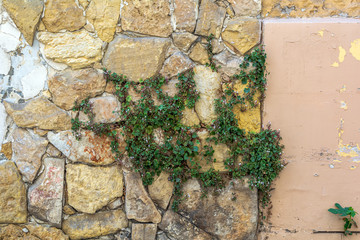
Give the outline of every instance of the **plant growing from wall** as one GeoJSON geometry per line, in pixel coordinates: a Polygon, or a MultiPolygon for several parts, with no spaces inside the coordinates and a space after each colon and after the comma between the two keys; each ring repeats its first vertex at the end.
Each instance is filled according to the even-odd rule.
{"type": "MultiPolygon", "coordinates": [[[[93,130],[97,135],[105,135],[112,138],[111,148],[114,153],[116,160],[120,161],[125,153],[119,151],[119,146],[117,140],[118,128],[122,129],[126,143],[126,154],[131,161],[135,170],[141,174],[144,185],[149,185],[153,183],[154,177],[164,171],[170,174],[169,180],[174,183],[174,198],[172,207],[175,211],[183,198],[181,188],[182,184],[191,178],[199,179],[204,189],[204,195],[208,187],[223,188],[225,177],[240,178],[250,176],[250,186],[258,188],[263,194],[262,202],[265,206],[268,202],[271,182],[277,177],[283,166],[280,159],[283,146],[280,143],[281,138],[278,132],[268,128],[258,133],[248,133],[238,127],[238,123],[233,112],[235,106],[250,103],[250,107],[254,107],[261,102],[253,98],[258,91],[262,97],[264,95],[266,82],[266,72],[265,63],[266,55],[263,50],[257,49],[243,59],[240,73],[234,76],[233,80],[240,80],[246,87],[243,95],[239,95],[229,86],[221,98],[215,100],[216,111],[219,117],[210,125],[204,126],[209,132],[208,145],[204,146],[204,150],[200,152],[198,146],[200,140],[197,133],[201,126],[188,127],[181,123],[182,114],[185,108],[193,108],[199,98],[194,79],[194,73],[192,69],[178,75],[178,93],[172,97],[164,93],[161,88],[167,81],[164,77],[160,76],[143,80],[138,83],[128,80],[126,76],[113,73],[104,69],[104,73],[108,83],[114,84],[116,90],[115,94],[122,105],[121,110],[122,121],[112,124],[97,124],[93,122],[94,117],[87,99],[74,107],[74,111],[82,111],[89,116],[90,121],[83,122],[77,117],[72,120],[74,136],[80,137],[80,129],[93,130]],[[222,174],[212,168],[204,172],[200,170],[199,158],[205,159],[209,163],[216,161],[213,157],[214,151],[210,143],[215,144],[224,143],[231,149],[230,157],[224,162],[229,172],[222,174]],[[129,93],[130,87],[142,97],[136,102],[129,93]],[[157,141],[155,134],[160,128],[163,133],[163,140],[161,144],[157,141]],[[161,104],[155,104],[156,99],[161,104]],[[241,164],[237,161],[241,158],[241,164]]],[[[211,59],[210,66],[213,71],[217,72],[218,68],[211,59]]],[[[208,50],[212,53],[211,41],[213,37],[209,36],[208,50]]]]}
{"type": "Polygon", "coordinates": [[[352,207],[347,207],[343,208],[339,203],[335,203],[335,207],[337,208],[332,208],[328,209],[328,211],[336,215],[340,215],[341,216],[344,222],[344,235],[352,235],[352,232],[349,231],[353,225],[356,227],[357,227],[357,225],[353,218],[354,218],[356,214],[357,214],[352,207]]]}

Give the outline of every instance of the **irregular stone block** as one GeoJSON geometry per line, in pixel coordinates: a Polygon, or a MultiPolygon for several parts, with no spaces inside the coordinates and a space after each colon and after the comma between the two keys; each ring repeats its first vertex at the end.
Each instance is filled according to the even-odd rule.
{"type": "Polygon", "coordinates": [[[211,235],[210,235],[201,229],[192,224],[184,218],[179,215],[171,210],[169,210],[164,214],[163,219],[159,225],[159,228],[167,233],[172,237],[176,239],[186,239],[207,240],[212,239],[211,235]]]}
{"type": "Polygon", "coordinates": [[[111,141],[108,137],[104,136],[101,137],[96,135],[90,131],[85,131],[81,132],[81,140],[76,140],[71,131],[62,131],[64,132],[55,133],[49,132],[48,137],[49,141],[69,159],[73,162],[81,162],[90,164],[95,165],[106,165],[110,164],[114,162],[114,157],[110,147],[111,141]]]}
{"type": "Polygon", "coordinates": [[[114,233],[128,226],[128,221],[126,218],[125,213],[121,210],[115,210],[113,211],[99,212],[95,214],[85,214],[75,215],[71,216],[63,222],[63,231],[73,240],[92,238],[106,235],[114,233]]]}
{"type": "Polygon", "coordinates": [[[82,68],[90,65],[96,62],[99,62],[102,58],[102,47],[103,43],[100,39],[92,37],[86,30],[81,30],[73,32],[54,33],[46,32],[39,32],[37,36],[38,40],[45,45],[44,50],[44,55],[51,60],[60,63],[64,63],[70,66],[74,69],[82,68]]]}
{"type": "Polygon", "coordinates": [[[69,115],[63,110],[59,108],[54,104],[44,97],[40,96],[25,102],[26,103],[12,103],[4,101],[4,104],[6,111],[12,118],[15,122],[17,126],[26,128],[30,128],[37,127],[41,129],[50,130],[65,130],[71,128],[71,119],[69,115]]]}
{"type": "Polygon", "coordinates": [[[86,11],[86,15],[88,20],[92,23],[100,39],[106,42],[111,42],[113,39],[117,24],[119,20],[120,14],[120,10],[121,0],[92,0],[89,5],[86,11]]]}
{"type": "Polygon", "coordinates": [[[30,1],[26,0],[3,0],[2,3],[3,6],[9,14],[12,19],[16,25],[23,34],[27,42],[32,46],[33,42],[34,34],[38,25],[44,6],[43,0],[34,0],[30,1]]]}
{"type": "Polygon", "coordinates": [[[118,166],[106,167],[92,167],[81,164],[67,164],[66,169],[67,195],[68,204],[70,205],[80,212],[93,213],[105,206],[111,201],[123,195],[123,175],[121,170],[118,166]]]}
{"type": "Polygon", "coordinates": [[[186,182],[183,187],[184,196],[188,197],[179,206],[179,213],[183,216],[187,216],[195,225],[209,233],[213,234],[219,239],[230,240],[237,239],[241,240],[250,239],[254,239],[257,227],[258,211],[257,191],[249,188],[248,184],[244,183],[239,180],[234,180],[227,182],[225,188],[221,190],[219,194],[210,194],[205,198],[202,197],[202,191],[198,180],[193,179],[186,182]]]}
{"type": "Polygon", "coordinates": [[[234,11],[236,16],[255,17],[260,14],[261,8],[261,0],[229,0],[228,2],[230,3],[233,8],[234,11]]]}
{"type": "MultiPolygon", "coordinates": [[[[96,123],[111,123],[119,121],[120,119],[121,104],[120,103],[116,97],[112,95],[107,95],[103,94],[105,95],[95,98],[93,98],[89,100],[89,104],[91,105],[92,111],[95,115],[94,120],[92,120],[96,123]]],[[[80,114],[84,114],[82,111],[80,114]]]]}
{"type": "Polygon", "coordinates": [[[221,7],[215,3],[215,0],[202,0],[201,2],[199,16],[196,27],[195,34],[201,35],[207,37],[211,34],[213,34],[217,39],[218,37],[219,39],[226,13],[226,9],[222,7],[221,7]]]}
{"type": "Polygon", "coordinates": [[[260,22],[256,19],[241,19],[237,18],[233,19],[228,23],[226,28],[222,34],[222,38],[227,46],[231,49],[238,54],[244,55],[247,52],[259,43],[261,30],[260,27],[260,22]]]}
{"type": "Polygon", "coordinates": [[[165,77],[170,78],[178,75],[178,74],[183,72],[193,67],[194,65],[192,61],[186,56],[182,53],[181,52],[177,52],[172,55],[167,59],[165,61],[162,70],[161,68],[160,74],[164,76],[165,77]]]}
{"type": "Polygon", "coordinates": [[[165,54],[171,42],[167,39],[150,37],[138,38],[131,38],[123,35],[119,35],[109,44],[108,49],[104,57],[103,62],[104,66],[108,69],[119,74],[123,74],[129,78],[130,80],[137,81],[155,76],[160,70],[165,59],[165,54]]]}
{"type": "Polygon", "coordinates": [[[36,176],[41,165],[41,161],[42,157],[45,153],[48,142],[45,138],[39,136],[24,129],[18,128],[12,133],[13,143],[13,156],[12,160],[15,162],[19,170],[23,176],[24,181],[32,183],[36,176]]]}
{"type": "Polygon", "coordinates": [[[175,17],[176,25],[176,29],[183,31],[194,32],[195,27],[197,18],[198,10],[199,0],[173,0],[174,2],[174,9],[173,16],[175,17]]]}
{"type": "Polygon", "coordinates": [[[190,58],[194,61],[204,65],[208,63],[209,63],[209,56],[207,51],[205,47],[199,42],[195,44],[195,45],[192,49],[190,54],[189,55],[190,58]]]}
{"type": "Polygon", "coordinates": [[[173,182],[169,181],[169,177],[170,177],[169,173],[163,172],[159,175],[159,176],[155,178],[154,182],[150,185],[148,187],[149,192],[150,196],[154,202],[158,204],[162,209],[167,209],[167,207],[169,203],[172,196],[174,186],[173,182]]]}
{"type": "Polygon", "coordinates": [[[10,142],[6,143],[5,143],[1,145],[1,149],[0,153],[3,153],[8,160],[11,160],[12,158],[12,152],[13,154],[12,147],[12,143],[10,142]]]}
{"type": "Polygon", "coordinates": [[[60,30],[64,30],[73,31],[78,30],[84,26],[87,21],[83,15],[83,10],[77,5],[75,1],[71,0],[64,0],[60,1],[56,0],[47,0],[45,3],[45,9],[44,16],[42,19],[42,21],[49,32],[59,32],[60,30]]]}
{"type": "Polygon", "coordinates": [[[180,33],[173,33],[172,36],[174,44],[177,47],[182,51],[185,52],[187,52],[198,37],[198,36],[192,34],[187,32],[181,33],[183,32],[178,32],[180,33]]]}
{"type": "Polygon", "coordinates": [[[26,190],[25,186],[21,179],[21,176],[16,167],[14,163],[10,161],[0,161],[0,213],[0,223],[25,223],[27,220],[27,211],[26,190]]]}
{"type": "Polygon", "coordinates": [[[121,10],[121,26],[124,31],[129,31],[136,32],[148,35],[163,37],[168,37],[172,32],[171,20],[170,13],[170,7],[169,0],[159,0],[155,1],[151,0],[133,0],[126,3],[121,10]]]}
{"type": "Polygon", "coordinates": [[[32,224],[20,225],[22,226],[10,224],[0,229],[0,239],[13,240],[23,239],[30,240],[37,240],[41,239],[48,240],[52,239],[61,240],[69,240],[69,237],[64,234],[61,230],[54,227],[47,227],[39,225],[32,224]]]}
{"type": "Polygon", "coordinates": [[[155,240],[157,229],[157,224],[143,224],[133,223],[132,226],[132,232],[131,239],[134,240],[155,240]]]}
{"type": "Polygon", "coordinates": [[[199,125],[200,123],[200,122],[199,118],[194,109],[190,109],[186,107],[183,112],[183,117],[182,115],[181,123],[185,125],[186,126],[190,126],[199,125]]]}
{"type": "Polygon", "coordinates": [[[151,200],[143,185],[142,180],[139,174],[124,169],[125,182],[126,186],[125,205],[125,209],[126,215],[128,219],[133,219],[139,222],[146,222],[159,223],[161,220],[161,216],[154,204],[151,200]]]}
{"type": "Polygon", "coordinates": [[[45,158],[44,160],[45,170],[33,185],[29,187],[28,194],[29,205],[28,208],[30,213],[40,219],[49,222],[53,225],[61,228],[63,195],[64,181],[65,160],[57,158],[45,158]]]}
{"type": "Polygon", "coordinates": [[[196,84],[196,88],[200,94],[200,99],[198,99],[195,105],[195,109],[198,116],[201,121],[206,124],[211,124],[211,122],[217,118],[215,111],[215,99],[220,98],[221,85],[221,81],[220,76],[217,72],[213,72],[209,67],[201,66],[196,66],[194,69],[194,80],[196,84]]]}

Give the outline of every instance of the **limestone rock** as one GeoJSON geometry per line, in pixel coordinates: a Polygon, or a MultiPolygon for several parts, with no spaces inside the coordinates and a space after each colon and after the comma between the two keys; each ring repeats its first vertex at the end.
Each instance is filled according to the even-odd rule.
{"type": "Polygon", "coordinates": [[[41,32],[37,34],[38,39],[41,43],[45,44],[44,51],[44,55],[49,59],[59,63],[64,63],[70,66],[74,69],[82,68],[90,65],[94,63],[99,62],[102,58],[102,47],[103,43],[100,39],[92,37],[86,30],[80,30],[73,32],[54,33],[46,32],[41,32]]]}
{"type": "Polygon", "coordinates": [[[128,219],[133,219],[139,222],[146,222],[159,223],[161,220],[161,216],[154,204],[151,200],[143,185],[142,180],[139,174],[124,169],[125,182],[126,186],[125,205],[125,209],[126,215],[128,219]]]}
{"type": "Polygon", "coordinates": [[[121,0],[92,0],[89,5],[86,11],[86,15],[88,20],[92,23],[95,28],[100,39],[106,42],[112,42],[113,38],[120,15],[120,10],[121,0]]]}
{"type": "Polygon", "coordinates": [[[237,239],[241,240],[250,239],[254,239],[256,233],[258,213],[257,191],[249,188],[248,184],[243,183],[239,180],[232,180],[231,182],[227,182],[225,188],[221,190],[220,194],[210,194],[205,198],[201,197],[202,193],[198,180],[193,179],[186,182],[183,187],[184,195],[188,198],[182,202],[179,207],[179,213],[183,216],[187,216],[198,227],[218,237],[218,239],[227,240],[237,239]]]}
{"type": "Polygon", "coordinates": [[[200,122],[199,118],[194,109],[190,109],[186,107],[183,112],[183,117],[182,115],[181,123],[185,125],[186,126],[190,126],[199,125],[200,123],[200,122]]]}
{"type": "Polygon", "coordinates": [[[176,25],[176,29],[183,31],[194,32],[195,27],[197,18],[197,14],[199,2],[199,0],[174,0],[174,10],[173,14],[175,17],[176,25]]]}
{"type": "Polygon", "coordinates": [[[71,215],[72,215],[76,213],[76,210],[69,205],[65,205],[63,208],[63,210],[64,214],[71,215]]]}
{"type": "Polygon", "coordinates": [[[190,58],[194,61],[204,65],[207,63],[209,63],[209,57],[206,48],[199,42],[195,44],[195,45],[192,49],[190,54],[189,55],[190,58]]]}
{"type": "Polygon", "coordinates": [[[123,204],[124,203],[122,199],[123,198],[118,198],[116,199],[110,203],[109,203],[108,207],[110,207],[108,208],[112,210],[120,208],[123,204]]]}
{"type": "Polygon", "coordinates": [[[124,31],[128,31],[140,33],[148,35],[163,37],[168,37],[172,32],[171,20],[170,13],[170,7],[169,0],[159,0],[155,1],[151,0],[133,0],[126,3],[121,10],[121,26],[124,31]]]}
{"type": "Polygon", "coordinates": [[[199,16],[196,27],[195,34],[201,35],[207,37],[211,34],[212,34],[217,38],[221,37],[220,36],[220,35],[226,12],[226,9],[217,5],[214,0],[202,0],[201,2],[199,16]]]}
{"type": "Polygon", "coordinates": [[[92,108],[92,112],[95,114],[94,121],[96,123],[111,123],[116,122],[120,120],[120,115],[121,105],[117,98],[113,95],[104,95],[99,97],[90,99],[89,102],[92,108]]]}
{"type": "Polygon", "coordinates": [[[169,203],[172,196],[174,185],[174,183],[170,181],[169,180],[170,175],[168,173],[162,172],[159,176],[155,178],[154,182],[150,185],[148,186],[149,194],[153,201],[159,205],[162,209],[167,209],[167,207],[169,203]]]}
{"type": "MultiPolygon", "coordinates": [[[[9,73],[11,65],[11,62],[10,55],[8,55],[1,47],[0,49],[0,60],[2,64],[0,66],[0,74],[5,75],[7,75],[9,73]]],[[[1,46],[1,43],[0,45],[1,46]]]]}
{"type": "Polygon", "coordinates": [[[79,3],[85,10],[89,4],[89,1],[91,0],[79,0],[79,3]]]}
{"type": "Polygon", "coordinates": [[[260,14],[261,8],[261,0],[229,0],[229,2],[233,8],[236,16],[255,17],[260,14]]]}
{"type": "Polygon", "coordinates": [[[52,224],[57,227],[61,227],[62,211],[64,180],[65,160],[57,158],[45,158],[44,160],[45,170],[33,185],[29,187],[28,195],[29,203],[28,209],[31,214],[44,221],[50,222],[52,224]]]}
{"type": "Polygon", "coordinates": [[[10,224],[0,229],[0,239],[13,240],[23,239],[30,240],[40,240],[38,239],[47,240],[53,239],[60,240],[69,240],[69,237],[64,234],[61,230],[54,227],[47,227],[39,225],[31,224],[22,225],[22,226],[10,224]]]}
{"type": "Polygon", "coordinates": [[[83,15],[83,10],[77,5],[75,1],[71,0],[64,0],[60,1],[56,0],[47,0],[45,3],[45,9],[44,16],[42,19],[42,21],[49,32],[59,32],[60,30],[64,30],[73,31],[78,30],[84,26],[87,21],[83,15]]]}
{"type": "Polygon", "coordinates": [[[182,51],[185,52],[187,52],[198,37],[198,36],[192,34],[187,32],[181,32],[177,33],[173,33],[172,36],[174,44],[177,47],[182,51]]]}
{"type": "Polygon", "coordinates": [[[209,68],[204,66],[196,66],[194,69],[195,74],[194,76],[194,80],[196,84],[196,88],[200,94],[200,99],[198,99],[195,105],[195,109],[198,116],[201,121],[206,124],[210,124],[217,117],[215,111],[215,99],[218,99],[220,96],[221,85],[221,81],[220,77],[218,73],[214,72],[209,68]]]}
{"type": "Polygon", "coordinates": [[[85,131],[81,132],[81,140],[76,140],[71,131],[61,131],[63,132],[55,133],[49,132],[48,137],[49,141],[69,159],[73,162],[81,162],[90,164],[95,165],[106,165],[110,164],[114,162],[114,158],[110,146],[111,140],[105,136],[100,137],[96,135],[90,131],[85,131]]]}
{"type": "MultiPolygon", "coordinates": [[[[14,25],[9,22],[0,25],[0,47],[7,52],[15,51],[19,46],[21,43],[19,39],[21,35],[21,33],[14,25]]],[[[5,66],[2,66],[5,68],[7,64],[5,62],[5,66]]],[[[9,65],[12,62],[8,62],[9,65]]],[[[8,59],[4,59],[5,61],[8,59]]]]}
{"type": "Polygon", "coordinates": [[[92,167],[81,164],[67,164],[66,169],[67,193],[68,204],[70,205],[80,212],[93,213],[105,206],[114,199],[123,195],[123,175],[119,166],[105,167],[92,167]]]}
{"type": "Polygon", "coordinates": [[[111,234],[116,232],[128,226],[128,221],[126,218],[125,213],[121,210],[116,210],[114,211],[99,212],[95,214],[85,214],[75,215],[71,216],[63,222],[63,231],[73,240],[91,238],[111,234]]]}
{"type": "Polygon", "coordinates": [[[163,67],[159,73],[165,77],[170,78],[176,76],[180,73],[185,71],[193,67],[194,65],[192,61],[186,56],[182,53],[181,52],[177,52],[170,56],[164,63],[163,67]]]}
{"type": "Polygon", "coordinates": [[[61,152],[57,149],[51,144],[48,144],[47,151],[46,149],[46,154],[50,157],[61,157],[61,152]]]}
{"type": "Polygon", "coordinates": [[[171,210],[169,210],[164,214],[163,219],[159,225],[160,229],[166,232],[172,237],[176,239],[185,239],[204,240],[208,240],[212,239],[211,235],[210,235],[201,229],[192,224],[184,218],[179,215],[171,210]]]}
{"type": "Polygon", "coordinates": [[[12,135],[13,141],[13,155],[12,159],[16,164],[19,170],[23,176],[24,181],[32,183],[37,174],[39,169],[41,166],[41,160],[46,150],[48,143],[46,139],[28,131],[26,129],[16,128],[12,135]]]}
{"type": "Polygon", "coordinates": [[[0,223],[25,223],[27,219],[27,210],[26,193],[26,189],[24,184],[21,179],[21,176],[16,167],[14,163],[10,161],[0,161],[0,213],[0,223]]]}
{"type": "Polygon", "coordinates": [[[12,158],[12,152],[13,154],[12,148],[12,144],[13,143],[10,142],[2,144],[0,153],[3,153],[8,160],[11,160],[12,158]]]}
{"type": "Polygon", "coordinates": [[[12,19],[16,25],[23,34],[27,42],[31,45],[33,44],[34,33],[35,33],[37,27],[43,10],[44,4],[42,0],[34,0],[30,1],[26,0],[3,0],[2,3],[3,6],[9,14],[12,19]]]}
{"type": "MultiPolygon", "coordinates": [[[[104,66],[108,69],[119,74],[123,74],[129,78],[130,80],[137,81],[155,76],[160,70],[165,59],[165,54],[167,49],[170,45],[170,41],[168,39],[148,37],[140,38],[131,38],[123,35],[119,35],[109,44],[108,49],[104,57],[103,62],[104,66]]],[[[156,24],[160,26],[160,23],[156,24]]]]}
{"type": "Polygon", "coordinates": [[[240,73],[240,69],[239,65],[243,62],[243,57],[240,57],[236,55],[232,55],[229,51],[226,50],[214,56],[213,58],[216,63],[217,64],[221,66],[221,67],[218,72],[222,74],[224,74],[229,77],[231,77],[235,74],[239,74],[240,73]]]}
{"type": "Polygon", "coordinates": [[[24,103],[12,103],[4,101],[4,104],[6,111],[12,118],[15,122],[17,126],[27,128],[39,127],[40,129],[51,130],[65,130],[71,128],[71,119],[69,115],[63,110],[59,108],[54,104],[44,97],[41,96],[30,100],[24,103]]]}
{"type": "Polygon", "coordinates": [[[164,84],[161,88],[164,94],[168,94],[168,96],[174,97],[179,91],[179,90],[176,85],[177,83],[178,85],[179,81],[176,77],[175,79],[170,80],[168,83],[164,84]]]}
{"type": "Polygon", "coordinates": [[[222,34],[222,38],[227,46],[237,53],[243,55],[259,43],[260,39],[260,22],[256,19],[245,19],[235,18],[228,23],[226,28],[222,34]]]}
{"type": "Polygon", "coordinates": [[[106,82],[102,73],[103,72],[90,68],[79,70],[65,70],[65,71],[56,73],[53,77],[49,79],[48,86],[51,93],[53,102],[60,107],[66,110],[71,110],[75,102],[79,103],[88,97],[94,97],[103,93],[105,89],[106,82]]]}
{"type": "Polygon", "coordinates": [[[132,226],[132,232],[131,239],[134,240],[155,240],[157,229],[157,225],[155,224],[143,224],[133,223],[132,226]]]}

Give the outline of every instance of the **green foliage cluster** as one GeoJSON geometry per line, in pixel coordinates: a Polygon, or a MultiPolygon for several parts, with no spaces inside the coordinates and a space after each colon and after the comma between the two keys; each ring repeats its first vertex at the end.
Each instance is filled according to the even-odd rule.
{"type": "Polygon", "coordinates": [[[352,207],[347,207],[343,208],[339,203],[335,203],[335,205],[336,209],[332,208],[328,209],[328,211],[332,213],[337,215],[337,214],[341,216],[344,222],[344,235],[352,235],[352,231],[351,233],[349,230],[354,224],[357,228],[357,225],[353,218],[357,214],[352,207]]]}
{"type": "MultiPolygon", "coordinates": [[[[124,153],[120,152],[117,138],[119,133],[116,129],[121,128],[126,140],[126,154],[131,161],[135,170],[141,174],[144,185],[149,185],[153,183],[154,177],[164,171],[170,174],[169,180],[174,183],[174,199],[172,207],[175,211],[183,198],[181,188],[182,184],[191,178],[198,178],[204,188],[204,195],[208,187],[223,188],[225,177],[240,178],[250,176],[250,185],[257,188],[263,192],[263,204],[268,202],[271,182],[277,177],[283,166],[280,160],[282,149],[279,133],[269,128],[257,133],[247,133],[238,127],[238,123],[232,109],[238,104],[242,105],[250,102],[252,107],[256,106],[254,98],[256,91],[264,94],[266,81],[265,74],[265,60],[266,56],[263,50],[257,49],[245,58],[240,74],[234,76],[234,80],[239,80],[248,86],[243,97],[236,93],[229,87],[221,98],[215,100],[216,110],[218,117],[211,125],[194,126],[190,127],[181,123],[182,113],[185,108],[193,108],[199,98],[194,79],[194,73],[192,69],[178,75],[178,93],[172,97],[162,91],[161,87],[169,81],[161,76],[147,79],[136,82],[128,80],[126,76],[113,73],[104,69],[104,73],[108,83],[114,84],[116,90],[115,94],[121,103],[121,115],[123,120],[114,124],[94,124],[88,100],[75,105],[74,111],[82,111],[89,116],[89,122],[81,122],[77,116],[73,121],[73,129],[75,136],[80,136],[79,129],[86,129],[91,130],[100,135],[105,135],[112,138],[111,146],[117,160],[121,161],[124,153]],[[225,164],[229,172],[222,174],[212,168],[205,172],[200,171],[199,159],[205,159],[209,163],[217,160],[212,158],[214,151],[211,144],[225,143],[231,148],[231,153],[225,164]],[[196,132],[204,126],[211,134],[203,151],[199,152],[198,144],[200,140],[196,132]],[[141,96],[140,100],[135,101],[129,93],[130,87],[141,96]],[[163,142],[159,144],[156,136],[160,129],[163,136],[163,142]]],[[[208,48],[212,55],[211,41],[214,37],[210,35],[208,48]]],[[[210,66],[216,72],[218,68],[211,59],[210,66]]]]}

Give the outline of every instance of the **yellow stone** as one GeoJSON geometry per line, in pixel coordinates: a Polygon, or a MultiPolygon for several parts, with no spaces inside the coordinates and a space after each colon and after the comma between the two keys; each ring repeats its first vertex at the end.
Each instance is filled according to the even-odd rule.
{"type": "Polygon", "coordinates": [[[204,65],[207,63],[209,63],[209,57],[206,49],[202,44],[198,42],[193,48],[190,54],[189,55],[190,58],[194,61],[204,65]]]}
{"type": "Polygon", "coordinates": [[[121,0],[92,0],[89,5],[86,12],[87,19],[92,23],[95,28],[100,39],[107,42],[112,42],[116,28],[120,15],[120,10],[121,0]]]}
{"type": "Polygon", "coordinates": [[[11,160],[12,156],[12,144],[13,143],[10,142],[2,144],[2,147],[0,152],[3,153],[8,160],[11,160]]]}
{"type": "Polygon", "coordinates": [[[228,23],[226,28],[222,34],[222,37],[226,45],[238,54],[243,55],[259,43],[260,39],[260,24],[258,20],[254,18],[243,19],[239,18],[235,18],[228,23]]]}

